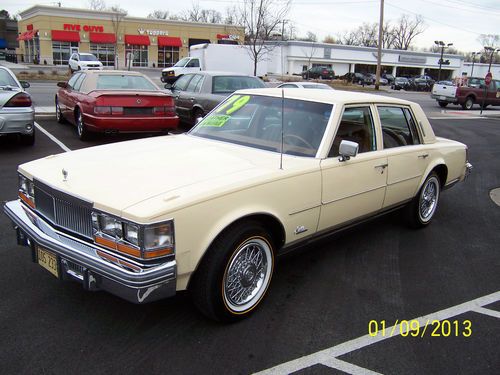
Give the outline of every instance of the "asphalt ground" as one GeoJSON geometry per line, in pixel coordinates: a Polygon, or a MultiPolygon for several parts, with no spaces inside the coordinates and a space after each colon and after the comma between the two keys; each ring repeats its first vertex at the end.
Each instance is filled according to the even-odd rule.
{"type": "MultiPolygon", "coordinates": [[[[145,305],[134,305],[102,292],[85,292],[77,283],[62,283],[32,261],[28,249],[16,246],[15,235],[6,216],[0,215],[0,333],[0,374],[58,374],[77,373],[246,374],[255,372],[313,374],[365,373],[404,374],[497,374],[500,367],[500,295],[500,209],[490,198],[490,191],[500,186],[500,119],[450,118],[431,121],[436,134],[469,144],[471,162],[475,168],[469,180],[443,193],[436,216],[429,227],[418,231],[407,229],[397,211],[280,259],[266,300],[251,318],[236,324],[222,325],[208,320],[195,309],[185,292],[173,298],[145,305]],[[438,323],[430,324],[427,331],[416,337],[391,328],[404,319],[411,323],[424,316],[436,318],[438,323]],[[371,333],[380,339],[383,332],[387,339],[376,342],[364,339],[371,333]],[[326,361],[322,353],[330,348],[333,354],[326,361]],[[471,311],[483,305],[488,313],[471,311]],[[441,315],[435,313],[451,308],[452,313],[441,315]],[[446,320],[453,329],[442,331],[446,320]],[[454,306],[468,303],[465,311],[454,306]],[[372,332],[375,322],[380,330],[372,332]],[[351,345],[352,340],[361,345],[351,345]]],[[[22,147],[14,137],[0,138],[0,201],[15,199],[17,188],[16,166],[23,162],[64,151],[39,130],[34,148],[22,147]]],[[[130,135],[100,137],[89,143],[78,141],[73,126],[57,124],[52,118],[39,118],[37,123],[71,149],[134,138],[130,135]]],[[[423,333],[424,319],[418,332],[423,333]]]]}

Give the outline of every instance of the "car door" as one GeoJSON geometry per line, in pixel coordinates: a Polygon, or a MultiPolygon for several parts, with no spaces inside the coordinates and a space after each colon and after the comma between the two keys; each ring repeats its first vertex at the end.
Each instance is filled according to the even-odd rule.
{"type": "Polygon", "coordinates": [[[59,106],[62,112],[64,117],[68,119],[72,119],[70,117],[74,107],[74,95],[73,91],[76,83],[83,73],[78,72],[73,74],[67,83],[66,87],[59,90],[57,99],[58,99],[59,106]]]}
{"type": "Polygon", "coordinates": [[[419,182],[420,182],[428,164],[428,160],[432,159],[432,146],[422,144],[415,117],[409,106],[383,105],[377,105],[378,120],[382,131],[382,137],[384,152],[387,157],[387,187],[383,207],[388,208],[397,205],[414,197],[417,191],[419,182]]]}
{"type": "Polygon", "coordinates": [[[189,112],[192,104],[188,101],[186,101],[186,97],[185,93],[184,93],[189,83],[194,76],[194,74],[185,74],[178,78],[171,88],[174,97],[177,115],[182,119],[187,120],[190,116],[189,112]]]}
{"type": "Polygon", "coordinates": [[[193,74],[192,77],[187,85],[184,90],[179,91],[179,94],[177,100],[180,109],[182,110],[184,118],[192,120],[193,107],[200,105],[200,92],[199,94],[201,83],[203,82],[204,76],[200,74],[193,74]]]}
{"type": "Polygon", "coordinates": [[[187,71],[190,73],[192,73],[197,72],[201,70],[200,64],[200,60],[197,58],[192,58],[188,63],[186,66],[187,71]]]}
{"type": "Polygon", "coordinates": [[[321,161],[322,185],[322,203],[318,230],[323,230],[339,226],[378,211],[382,208],[386,187],[386,175],[387,159],[379,149],[381,145],[377,140],[372,106],[367,105],[354,105],[345,107],[329,153],[327,158],[321,161]],[[352,141],[358,143],[359,149],[357,156],[345,161],[339,161],[339,147],[342,140],[352,141]]]}

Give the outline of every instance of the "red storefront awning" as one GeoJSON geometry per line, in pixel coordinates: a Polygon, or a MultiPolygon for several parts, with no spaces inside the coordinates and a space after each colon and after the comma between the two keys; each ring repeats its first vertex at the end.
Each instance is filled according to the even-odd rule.
{"type": "Polygon", "coordinates": [[[158,36],[158,46],[161,47],[182,47],[182,42],[181,38],[177,37],[163,36],[158,36]]]}
{"type": "Polygon", "coordinates": [[[52,39],[53,41],[74,42],[80,42],[80,37],[79,32],[71,31],[53,30],[51,31],[52,35],[52,39]]]}
{"type": "Polygon", "coordinates": [[[116,38],[115,34],[111,33],[96,33],[90,32],[90,42],[94,43],[109,44],[115,44],[116,42],[116,38]]]}
{"type": "Polygon", "coordinates": [[[24,32],[20,34],[17,38],[18,42],[20,40],[25,40],[26,35],[30,32],[24,32]]]}
{"type": "Polygon", "coordinates": [[[29,31],[25,37],[25,40],[32,40],[35,36],[38,31],[39,30],[33,30],[29,31]]]}
{"type": "Polygon", "coordinates": [[[148,36],[144,35],[125,35],[125,42],[126,44],[135,45],[150,45],[150,40],[148,36]]]}

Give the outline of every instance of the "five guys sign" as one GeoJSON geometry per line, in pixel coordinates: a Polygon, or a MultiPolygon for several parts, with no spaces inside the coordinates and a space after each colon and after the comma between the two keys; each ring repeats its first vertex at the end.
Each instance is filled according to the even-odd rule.
{"type": "Polygon", "coordinates": [[[75,31],[80,32],[78,31],[93,32],[104,32],[104,27],[102,26],[97,26],[85,25],[81,26],[80,24],[64,24],[63,27],[65,31],[75,31]]]}

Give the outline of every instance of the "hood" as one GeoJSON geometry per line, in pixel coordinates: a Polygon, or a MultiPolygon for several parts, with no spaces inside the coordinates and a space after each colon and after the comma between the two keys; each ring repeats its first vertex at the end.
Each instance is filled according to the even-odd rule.
{"type": "Polygon", "coordinates": [[[242,180],[260,178],[278,171],[279,154],[212,141],[187,135],[164,136],[88,148],[76,151],[50,156],[21,165],[18,170],[29,177],[33,177],[54,188],[93,202],[95,208],[121,216],[127,208],[159,195],[169,202],[168,209],[175,209],[176,199],[182,194],[183,202],[203,199],[203,194],[212,194],[215,186],[221,191],[225,187],[242,180]],[[67,180],[63,178],[63,168],[67,173],[67,180]],[[268,157],[263,157],[264,152],[268,157]]]}

